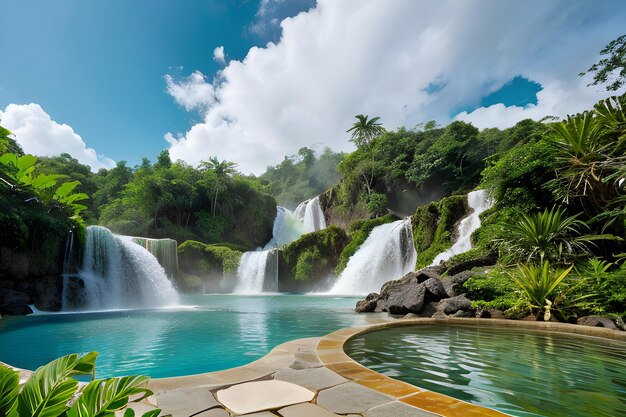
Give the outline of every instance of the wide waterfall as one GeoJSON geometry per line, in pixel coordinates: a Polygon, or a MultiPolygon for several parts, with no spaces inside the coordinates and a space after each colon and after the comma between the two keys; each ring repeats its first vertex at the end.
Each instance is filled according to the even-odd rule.
{"type": "Polygon", "coordinates": [[[457,231],[458,238],[452,247],[436,256],[431,265],[431,266],[438,265],[442,262],[447,260],[454,256],[465,252],[471,249],[471,236],[473,232],[479,228],[481,224],[480,219],[480,214],[493,206],[493,201],[485,190],[476,190],[468,194],[468,205],[471,210],[470,214],[466,217],[462,219],[458,226],[457,231]]]}
{"type": "Polygon", "coordinates": [[[347,265],[330,292],[334,294],[366,294],[380,291],[381,286],[387,281],[400,278],[409,272],[414,270],[417,254],[414,244],[410,217],[405,219],[375,227],[366,240],[349,260],[347,265]]]}
{"type": "Polygon", "coordinates": [[[158,261],[159,263],[164,269],[168,277],[171,279],[175,276],[178,271],[178,263],[177,248],[178,246],[176,240],[167,238],[165,239],[153,239],[141,237],[131,237],[133,242],[140,245],[150,252],[158,261]]]}
{"type": "Polygon", "coordinates": [[[304,234],[320,230],[326,228],[326,222],[317,195],[317,197],[299,204],[294,213],[285,207],[277,206],[277,213],[273,226],[273,238],[260,250],[244,253],[240,260],[237,273],[237,282],[234,293],[243,293],[274,292],[278,290],[278,270],[277,251],[281,246],[286,245],[296,240],[304,234]]]}
{"type": "Polygon", "coordinates": [[[63,294],[63,310],[69,310],[78,308],[89,310],[152,307],[177,304],[178,296],[162,267],[154,256],[141,246],[133,242],[131,237],[113,235],[108,229],[98,226],[88,226],[82,265],[76,277],[66,277],[63,294]]]}

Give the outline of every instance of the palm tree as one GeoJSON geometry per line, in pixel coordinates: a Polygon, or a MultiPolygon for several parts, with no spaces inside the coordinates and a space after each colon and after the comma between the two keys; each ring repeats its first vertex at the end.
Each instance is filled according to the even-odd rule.
{"type": "Polygon", "coordinates": [[[385,132],[385,130],[379,122],[380,117],[375,117],[368,120],[368,116],[359,114],[355,116],[358,121],[353,124],[351,128],[345,132],[351,133],[351,137],[350,141],[354,143],[358,147],[356,148],[368,147],[373,139],[379,136],[385,132]]]}
{"type": "Polygon", "coordinates": [[[217,201],[219,193],[226,190],[228,184],[231,176],[237,173],[237,164],[233,162],[224,160],[220,162],[216,157],[212,157],[207,161],[202,161],[201,166],[203,169],[212,171],[214,175],[213,182],[211,188],[213,192],[213,216],[215,217],[216,213],[217,201]]]}

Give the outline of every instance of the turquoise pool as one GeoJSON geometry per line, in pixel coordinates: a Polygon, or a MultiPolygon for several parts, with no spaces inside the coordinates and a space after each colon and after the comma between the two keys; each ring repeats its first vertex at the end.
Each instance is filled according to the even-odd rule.
{"type": "Polygon", "coordinates": [[[360,363],[373,370],[420,387],[517,416],[585,417],[626,416],[626,343],[596,338],[521,329],[463,326],[424,325],[387,329],[364,334],[349,341],[345,348],[347,354],[360,363]]]}
{"type": "Polygon", "coordinates": [[[168,310],[144,310],[38,315],[0,319],[0,361],[22,368],[33,369],[57,357],[75,352],[100,351],[96,371],[98,378],[138,373],[156,377],[180,376],[224,369],[242,365],[262,357],[277,345],[293,339],[324,335],[341,328],[367,323],[368,316],[354,313],[355,298],[335,298],[298,295],[252,296],[218,295],[206,295],[183,298],[182,303],[190,306],[168,310]]]}

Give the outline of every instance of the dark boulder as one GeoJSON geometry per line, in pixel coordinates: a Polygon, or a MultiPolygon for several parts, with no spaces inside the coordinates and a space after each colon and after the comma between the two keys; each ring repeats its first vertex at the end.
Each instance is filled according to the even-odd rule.
{"type": "Polygon", "coordinates": [[[464,295],[457,296],[441,300],[439,303],[438,310],[443,312],[448,315],[456,314],[459,311],[471,311],[471,301],[464,296],[464,295]]]}
{"type": "Polygon", "coordinates": [[[442,281],[438,278],[433,277],[428,279],[422,283],[426,289],[427,293],[426,296],[429,301],[438,301],[443,298],[447,298],[448,296],[442,283],[442,281]]]}
{"type": "Polygon", "coordinates": [[[607,318],[596,316],[586,316],[578,319],[576,324],[580,325],[596,327],[601,327],[614,330],[619,330],[613,321],[607,318]]]}
{"type": "Polygon", "coordinates": [[[449,275],[455,275],[459,273],[464,271],[468,271],[475,267],[479,267],[495,265],[498,259],[498,255],[495,251],[487,254],[483,256],[466,260],[461,261],[453,262],[448,261],[443,263],[441,267],[443,272],[444,270],[449,275]]]}
{"type": "Polygon", "coordinates": [[[33,312],[29,305],[33,300],[26,294],[22,292],[6,289],[2,289],[0,292],[0,315],[25,315],[30,314],[33,312]]]}
{"type": "Polygon", "coordinates": [[[370,300],[364,299],[366,300],[361,300],[357,302],[355,310],[357,313],[361,313],[374,312],[376,308],[377,304],[377,300],[370,300]]]}
{"type": "Polygon", "coordinates": [[[465,282],[475,274],[470,271],[464,271],[459,273],[448,278],[444,278],[441,280],[446,293],[448,297],[454,297],[462,294],[466,291],[464,287],[465,282]]]}
{"type": "Polygon", "coordinates": [[[422,284],[418,284],[414,281],[408,281],[405,286],[398,285],[392,288],[386,301],[387,306],[387,310],[390,314],[403,315],[410,313],[418,313],[423,309],[426,293],[426,287],[422,284]]]}

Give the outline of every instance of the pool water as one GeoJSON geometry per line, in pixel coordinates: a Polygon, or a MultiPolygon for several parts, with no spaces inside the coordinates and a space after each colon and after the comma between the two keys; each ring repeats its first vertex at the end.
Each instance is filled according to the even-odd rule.
{"type": "Polygon", "coordinates": [[[364,334],[349,341],[345,348],[347,354],[368,368],[419,387],[444,394],[479,405],[495,409],[516,416],[594,417],[609,416],[626,416],[626,343],[596,338],[521,329],[509,329],[488,327],[425,325],[387,329],[364,334]]]}
{"type": "Polygon", "coordinates": [[[225,369],[246,364],[262,357],[277,345],[297,338],[321,336],[344,327],[367,324],[368,316],[354,313],[355,298],[335,298],[298,295],[250,296],[220,295],[200,295],[183,298],[183,304],[190,306],[170,309],[36,315],[0,319],[0,361],[25,369],[34,369],[60,356],[76,352],[99,351],[100,355],[96,363],[96,376],[101,377],[141,374],[157,377],[179,376],[225,369]]]}

